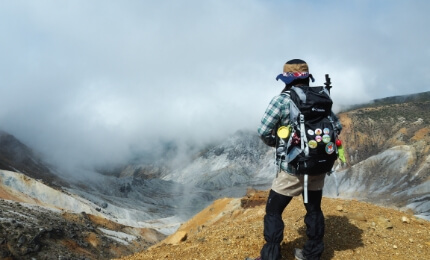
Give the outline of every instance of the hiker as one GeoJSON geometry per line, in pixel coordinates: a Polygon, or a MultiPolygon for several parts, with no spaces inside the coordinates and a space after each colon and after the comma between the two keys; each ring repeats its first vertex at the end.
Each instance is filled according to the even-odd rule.
{"type": "MultiPolygon", "coordinates": [[[[313,175],[298,173],[297,165],[290,162],[291,158],[277,154],[276,158],[277,171],[266,204],[266,213],[264,219],[264,237],[266,242],[261,250],[261,256],[255,259],[270,260],[276,260],[281,259],[281,250],[280,245],[283,240],[284,224],[282,217],[282,213],[294,196],[303,195],[307,212],[304,219],[307,228],[306,232],[308,239],[302,249],[294,249],[295,259],[320,259],[324,246],[323,240],[325,224],[321,204],[325,174],[329,171],[317,167],[313,175]]],[[[279,150],[281,145],[285,145],[277,134],[281,126],[287,126],[292,124],[290,114],[297,108],[292,100],[292,89],[309,88],[309,81],[314,80],[308,69],[307,63],[299,58],[288,61],[284,66],[283,73],[276,77],[284,82],[285,86],[280,95],[275,96],[271,101],[262,119],[258,132],[264,143],[279,150]]],[[[313,146],[316,140],[323,145],[321,129],[310,129],[305,132],[317,137],[309,141],[308,150],[315,150],[313,146]]],[[[337,117],[331,112],[331,102],[327,118],[332,118],[333,130],[334,134],[339,134],[342,128],[337,117]]],[[[293,136],[289,139],[289,144],[300,148],[300,137],[293,136]]],[[[292,133],[293,129],[287,129],[287,135],[292,133]]],[[[326,148],[327,154],[334,151],[326,148]]],[[[329,132],[329,128],[324,128],[324,132],[329,132]]],[[[329,136],[328,141],[334,141],[329,136]]],[[[301,139],[305,139],[302,134],[301,139]]]]}

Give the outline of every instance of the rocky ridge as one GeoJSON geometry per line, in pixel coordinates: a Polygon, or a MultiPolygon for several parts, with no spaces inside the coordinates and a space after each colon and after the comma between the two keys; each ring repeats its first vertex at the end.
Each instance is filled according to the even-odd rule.
{"type": "MultiPolygon", "coordinates": [[[[371,204],[354,200],[346,200],[327,198],[323,198],[322,207],[326,218],[325,250],[321,259],[415,259],[422,260],[427,259],[430,254],[430,222],[413,216],[410,212],[402,212],[395,209],[379,207],[371,204]]],[[[227,198],[219,199],[181,226],[178,231],[159,243],[144,251],[130,256],[119,258],[123,260],[152,259],[244,259],[248,257],[256,257],[264,243],[263,232],[263,222],[265,201],[269,192],[263,191],[250,190],[244,198],[227,198]]],[[[284,239],[281,246],[282,259],[294,259],[293,250],[302,246],[306,239],[305,226],[303,219],[305,212],[302,199],[297,196],[288,206],[282,215],[285,223],[284,239]]]]}
{"type": "Polygon", "coordinates": [[[143,250],[165,236],[151,229],[143,229],[129,227],[83,212],[79,214],[62,211],[56,211],[35,205],[0,199],[0,259],[105,259],[109,259],[126,255],[143,250]]]}
{"type": "Polygon", "coordinates": [[[134,227],[121,224],[105,214],[103,209],[74,195],[50,188],[42,183],[22,174],[0,170],[0,259],[107,259],[127,255],[145,249],[166,236],[151,228],[134,227]],[[19,184],[26,189],[20,191],[19,184]],[[15,182],[14,186],[10,182],[15,182]]]}

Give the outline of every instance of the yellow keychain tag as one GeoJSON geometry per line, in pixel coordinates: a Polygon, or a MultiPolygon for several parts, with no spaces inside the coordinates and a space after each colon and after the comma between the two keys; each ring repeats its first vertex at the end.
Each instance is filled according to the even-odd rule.
{"type": "Polygon", "coordinates": [[[282,126],[278,128],[277,133],[278,137],[279,137],[283,139],[287,139],[290,134],[290,126],[282,126]]]}

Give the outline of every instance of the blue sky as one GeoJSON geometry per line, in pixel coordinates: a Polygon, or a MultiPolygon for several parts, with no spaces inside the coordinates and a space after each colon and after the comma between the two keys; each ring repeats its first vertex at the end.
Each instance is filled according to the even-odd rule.
{"type": "Polygon", "coordinates": [[[430,41],[427,30],[430,26],[430,1],[403,1],[265,1],[261,0],[165,1],[29,1],[0,1],[0,83],[0,127],[47,156],[53,162],[71,166],[126,160],[133,149],[144,149],[155,146],[159,140],[166,139],[184,142],[191,140],[201,143],[222,138],[240,129],[256,129],[269,100],[282,89],[282,83],[274,81],[287,60],[298,58],[306,60],[316,80],[315,85],[324,84],[324,74],[329,73],[333,83],[332,96],[336,105],[335,109],[384,97],[429,91],[429,75],[430,41]]]}

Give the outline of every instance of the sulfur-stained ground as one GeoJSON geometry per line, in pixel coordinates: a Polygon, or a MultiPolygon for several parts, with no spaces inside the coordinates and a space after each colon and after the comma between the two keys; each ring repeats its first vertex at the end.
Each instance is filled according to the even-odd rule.
{"type": "MultiPolygon", "coordinates": [[[[401,212],[396,209],[384,208],[358,201],[323,198],[323,208],[326,224],[325,251],[321,259],[429,259],[430,253],[430,222],[416,218],[408,212],[401,212]]],[[[189,221],[181,226],[177,233],[147,250],[121,259],[225,259],[241,259],[258,256],[261,248],[264,243],[263,232],[264,203],[267,196],[267,191],[252,191],[242,199],[221,199],[216,201],[189,221]]],[[[293,249],[302,246],[305,241],[305,226],[303,222],[303,217],[305,213],[301,196],[293,199],[283,214],[285,225],[284,239],[282,246],[283,259],[294,259],[293,249]]]]}

